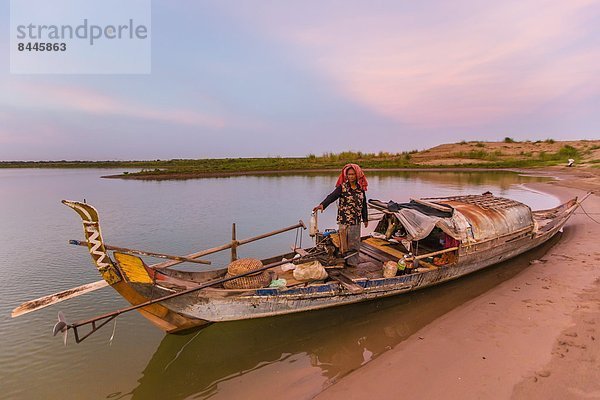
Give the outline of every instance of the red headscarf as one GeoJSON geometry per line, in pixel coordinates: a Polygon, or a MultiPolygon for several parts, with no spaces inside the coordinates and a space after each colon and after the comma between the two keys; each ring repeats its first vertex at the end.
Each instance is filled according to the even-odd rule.
{"type": "Polygon", "coordinates": [[[351,168],[355,171],[358,185],[363,189],[361,190],[367,191],[368,182],[364,173],[359,165],[350,163],[344,166],[341,173],[336,182],[336,187],[342,185],[347,179],[347,170],[351,168]]]}

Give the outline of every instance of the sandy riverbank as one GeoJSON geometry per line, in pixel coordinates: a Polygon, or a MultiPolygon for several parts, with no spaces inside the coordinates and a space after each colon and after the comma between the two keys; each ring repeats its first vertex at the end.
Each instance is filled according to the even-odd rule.
{"type": "MultiPolygon", "coordinates": [[[[378,358],[341,379],[318,395],[317,399],[479,399],[600,399],[600,280],[600,224],[594,223],[579,209],[565,228],[561,240],[545,256],[518,275],[446,314],[378,358]]],[[[551,183],[531,184],[533,189],[546,192],[563,200],[576,196],[582,197],[590,189],[600,193],[600,174],[593,170],[571,170],[556,168],[544,172],[558,176],[559,180],[551,183]]],[[[584,209],[600,221],[600,197],[596,193],[584,202],[584,209]]]]}

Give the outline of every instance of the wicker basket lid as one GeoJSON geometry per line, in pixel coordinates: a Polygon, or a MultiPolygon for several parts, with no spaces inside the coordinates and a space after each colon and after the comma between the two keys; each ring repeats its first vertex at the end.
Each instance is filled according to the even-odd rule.
{"type": "Polygon", "coordinates": [[[234,261],[229,264],[227,268],[229,274],[233,276],[233,275],[237,275],[251,271],[256,270],[262,267],[263,265],[261,261],[257,259],[249,258],[241,258],[234,261]]]}

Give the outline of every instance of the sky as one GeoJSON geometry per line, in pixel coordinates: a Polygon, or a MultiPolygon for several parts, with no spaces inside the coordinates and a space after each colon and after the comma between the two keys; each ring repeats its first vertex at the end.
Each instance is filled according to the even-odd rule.
{"type": "Polygon", "coordinates": [[[600,139],[600,0],[412,1],[250,1],[246,0],[152,1],[152,61],[150,74],[126,75],[11,74],[9,55],[9,0],[0,0],[0,61],[0,160],[115,160],[263,156],[300,156],[350,150],[369,152],[399,152],[466,140],[501,140],[506,136],[519,140],[553,139],[557,140],[600,139]]]}

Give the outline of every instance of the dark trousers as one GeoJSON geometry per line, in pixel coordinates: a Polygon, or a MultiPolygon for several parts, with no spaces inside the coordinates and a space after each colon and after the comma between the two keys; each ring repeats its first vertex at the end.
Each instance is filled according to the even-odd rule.
{"type": "MultiPolygon", "coordinates": [[[[350,251],[354,251],[359,252],[360,246],[360,237],[361,229],[360,224],[352,225],[339,224],[340,246],[340,250],[342,254],[350,251]]],[[[358,253],[357,254],[347,259],[346,262],[349,265],[354,266],[358,265],[359,261],[359,257],[358,253]]]]}

